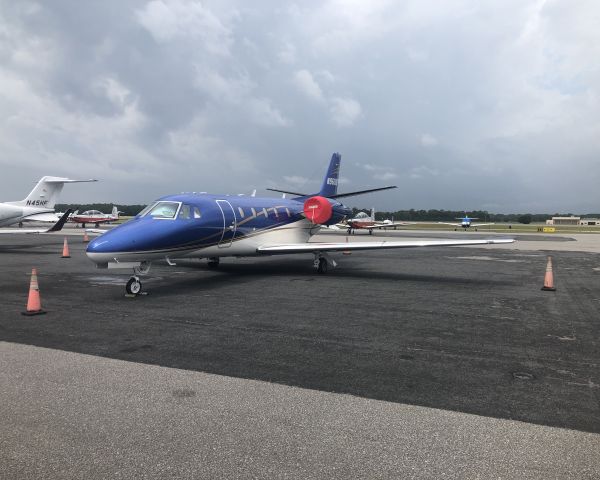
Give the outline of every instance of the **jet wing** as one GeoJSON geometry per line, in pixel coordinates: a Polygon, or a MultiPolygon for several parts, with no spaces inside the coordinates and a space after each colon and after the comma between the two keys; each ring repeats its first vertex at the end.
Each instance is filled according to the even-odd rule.
{"type": "Polygon", "coordinates": [[[471,227],[479,227],[484,226],[495,225],[495,223],[471,223],[471,227]]]}
{"type": "Polygon", "coordinates": [[[483,239],[481,240],[433,240],[411,241],[393,241],[371,242],[313,243],[270,245],[264,245],[257,248],[258,253],[271,255],[280,254],[330,252],[340,251],[385,249],[400,248],[435,247],[460,246],[469,246],[493,244],[504,244],[513,243],[515,239],[483,239]]]}
{"type": "Polygon", "coordinates": [[[49,228],[39,229],[25,229],[21,228],[13,229],[8,229],[0,228],[0,234],[42,234],[60,231],[63,227],[72,211],[73,210],[68,209],[62,216],[54,225],[49,228]]]}
{"type": "Polygon", "coordinates": [[[22,220],[26,221],[30,221],[49,222],[56,223],[59,219],[59,217],[54,213],[37,213],[39,214],[34,214],[26,217],[22,220]]]}
{"type": "Polygon", "coordinates": [[[392,223],[382,224],[377,224],[371,227],[365,227],[367,228],[378,229],[387,228],[391,228],[399,226],[405,226],[412,225],[415,223],[413,222],[396,222],[392,223]]]}
{"type": "Polygon", "coordinates": [[[437,222],[437,224],[448,225],[458,227],[463,225],[461,223],[457,223],[441,222],[437,222]]]}

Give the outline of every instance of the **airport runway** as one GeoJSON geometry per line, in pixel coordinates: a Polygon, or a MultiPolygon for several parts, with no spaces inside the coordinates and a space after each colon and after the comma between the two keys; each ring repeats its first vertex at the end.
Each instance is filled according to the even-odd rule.
{"type": "MultiPolygon", "coordinates": [[[[184,261],[174,267],[156,266],[143,284],[149,295],[133,299],[122,296],[127,275],[97,270],[85,259],[80,236],[70,236],[72,259],[61,259],[62,236],[0,236],[0,429],[0,478],[188,478],[192,477],[293,478],[600,478],[600,254],[577,250],[579,242],[537,236],[521,244],[543,243],[543,249],[441,248],[356,253],[336,256],[341,265],[324,277],[313,273],[311,255],[224,260],[219,271],[208,270],[202,262],[184,261]],[[22,317],[31,267],[38,268],[45,316],[22,317]],[[557,292],[540,291],[548,252],[554,257],[557,292]]],[[[586,235],[591,246],[600,237],[586,235]]]]}

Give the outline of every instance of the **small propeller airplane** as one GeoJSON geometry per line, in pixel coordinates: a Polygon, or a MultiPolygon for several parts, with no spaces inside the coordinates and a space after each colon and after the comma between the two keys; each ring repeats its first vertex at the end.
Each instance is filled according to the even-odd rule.
{"type": "Polygon", "coordinates": [[[119,212],[116,206],[113,206],[111,214],[105,214],[97,210],[91,210],[85,211],[80,214],[76,211],[69,219],[70,222],[78,223],[82,224],[82,228],[86,228],[86,223],[94,224],[97,229],[101,223],[109,223],[115,221],[119,219],[119,212]]]}
{"type": "Polygon", "coordinates": [[[27,221],[50,222],[55,223],[59,220],[59,216],[54,212],[54,207],[62,190],[65,183],[93,182],[98,181],[93,179],[85,180],[75,180],[59,177],[45,176],[40,179],[34,188],[24,200],[0,203],[0,226],[9,226],[15,224],[21,225],[23,221],[27,221]]]}
{"type": "Polygon", "coordinates": [[[332,252],[380,249],[469,245],[502,244],[514,242],[514,239],[440,240],[319,243],[308,240],[325,225],[334,225],[352,214],[351,209],[338,201],[343,198],[395,188],[391,186],[338,194],[337,189],[341,158],[340,153],[334,153],[320,191],[314,195],[269,188],[268,190],[291,195],[295,198],[255,197],[190,193],[165,196],[150,204],[130,221],[102,234],[89,243],[86,254],[99,268],[132,268],[134,273],[125,286],[127,294],[140,294],[142,287],[139,275],[148,273],[153,261],[164,260],[171,266],[177,258],[206,258],[210,268],[217,268],[221,257],[259,256],[285,254],[313,254],[313,265],[318,273],[325,274],[330,264],[333,268],[338,264],[328,255],[332,252]]]}
{"type": "Polygon", "coordinates": [[[408,222],[395,222],[391,220],[377,221],[375,219],[375,210],[372,208],[369,216],[366,212],[359,212],[354,218],[347,219],[345,223],[342,223],[335,225],[339,228],[347,228],[347,233],[352,235],[356,229],[364,229],[368,230],[369,234],[372,234],[374,229],[383,229],[392,228],[396,229],[399,226],[406,226],[414,223],[408,222]]]}
{"type": "MultiPolygon", "coordinates": [[[[460,227],[465,231],[472,227],[477,231],[477,227],[492,225],[495,223],[472,223],[473,220],[479,220],[475,217],[469,217],[465,211],[465,217],[457,217],[456,220],[460,220],[460,223],[437,222],[438,224],[451,225],[449,226],[460,227]]],[[[458,228],[453,229],[456,231],[458,228]]]]}

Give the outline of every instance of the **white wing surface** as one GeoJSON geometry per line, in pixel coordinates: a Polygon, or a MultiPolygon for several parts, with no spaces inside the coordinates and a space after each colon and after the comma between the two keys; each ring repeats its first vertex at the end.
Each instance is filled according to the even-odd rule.
{"type": "Polygon", "coordinates": [[[457,223],[441,222],[437,222],[437,224],[447,225],[459,227],[460,226],[462,226],[462,223],[457,223]]]}
{"type": "Polygon", "coordinates": [[[48,232],[48,228],[42,229],[32,229],[18,228],[14,229],[0,228],[0,234],[37,234],[46,233],[48,232]]]}
{"type": "Polygon", "coordinates": [[[12,229],[0,228],[0,234],[42,234],[55,232],[60,231],[63,227],[72,211],[73,210],[68,209],[62,216],[54,225],[49,228],[37,229],[26,229],[22,228],[12,229]]]}
{"type": "Polygon", "coordinates": [[[371,242],[326,243],[313,243],[270,245],[264,245],[257,248],[257,253],[269,254],[273,255],[278,254],[322,252],[348,251],[355,250],[368,250],[402,248],[435,247],[464,246],[468,246],[494,244],[504,244],[513,243],[515,239],[484,239],[480,240],[433,240],[411,241],[393,241],[371,242]]]}
{"type": "Polygon", "coordinates": [[[26,221],[30,221],[47,222],[56,223],[59,219],[59,217],[54,213],[39,213],[37,214],[29,215],[22,220],[26,221]]]}
{"type": "Polygon", "coordinates": [[[379,224],[379,223],[371,227],[364,227],[367,228],[379,229],[386,228],[392,228],[400,226],[405,226],[412,225],[415,223],[413,222],[395,222],[393,223],[383,223],[379,224]]]}

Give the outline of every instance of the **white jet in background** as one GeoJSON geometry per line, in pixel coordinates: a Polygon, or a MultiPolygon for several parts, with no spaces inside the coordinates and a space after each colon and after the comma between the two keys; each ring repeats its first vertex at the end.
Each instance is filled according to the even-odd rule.
{"type": "Polygon", "coordinates": [[[76,180],[65,178],[49,176],[42,177],[31,192],[24,200],[0,203],[0,226],[7,226],[15,224],[20,224],[24,221],[35,221],[56,223],[60,218],[54,213],[54,207],[62,190],[65,183],[93,182],[98,181],[94,179],[82,180],[76,180]]]}

